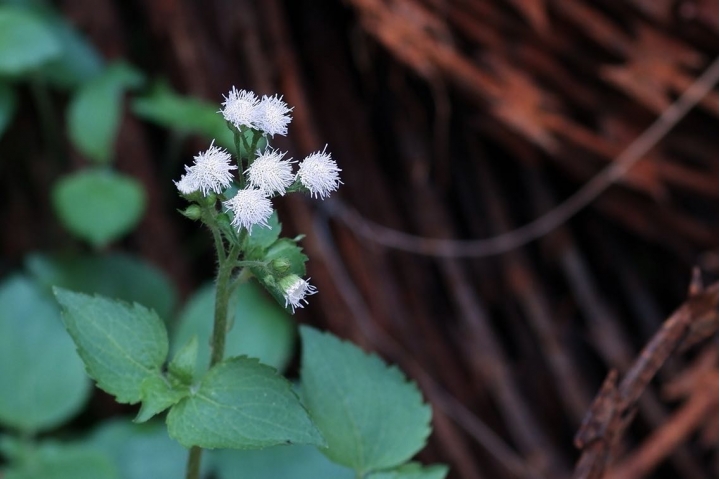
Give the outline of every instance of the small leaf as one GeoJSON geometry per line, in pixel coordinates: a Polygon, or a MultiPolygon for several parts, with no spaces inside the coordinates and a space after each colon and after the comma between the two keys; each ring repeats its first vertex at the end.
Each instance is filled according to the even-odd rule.
{"type": "Polygon", "coordinates": [[[225,121],[218,111],[219,107],[217,103],[204,102],[196,98],[180,96],[174,92],[165,84],[159,83],[148,96],[136,98],[132,105],[133,112],[140,117],[165,127],[185,133],[194,133],[203,136],[209,140],[215,139],[217,144],[235,152],[233,133],[228,129],[225,121]]]}
{"type": "Polygon", "coordinates": [[[322,452],[335,462],[353,468],[360,476],[372,471],[394,467],[406,461],[422,448],[430,431],[431,410],[422,400],[422,396],[414,383],[409,382],[397,367],[388,367],[375,355],[366,354],[353,344],[342,341],[328,333],[322,333],[310,327],[300,327],[303,346],[301,373],[301,388],[304,400],[313,419],[329,444],[322,452]]]}
{"type": "Polygon", "coordinates": [[[68,108],[68,114],[69,136],[79,151],[95,162],[102,163],[109,163],[112,159],[114,144],[121,118],[122,95],[125,88],[139,86],[142,81],[142,76],[132,68],[123,63],[116,63],[106,68],[104,72],[86,84],[76,92],[68,108]]]}
{"type": "Polygon", "coordinates": [[[145,208],[146,199],[144,190],[138,182],[132,178],[109,171],[93,170],[84,170],[61,178],[52,191],[52,199],[56,212],[66,228],[79,237],[88,241],[98,248],[132,230],[139,221],[145,208]]]}
{"type": "MultiPolygon", "coordinates": [[[[128,419],[103,421],[86,442],[88,446],[107,455],[119,470],[123,479],[176,479],[185,477],[185,470],[187,458],[187,450],[176,442],[169,438],[165,425],[161,422],[153,421],[141,424],[134,424],[128,419]]],[[[201,466],[201,477],[209,477],[206,473],[211,461],[203,460],[201,466]]]]}
{"type": "Polygon", "coordinates": [[[323,440],[293,391],[290,383],[278,374],[273,368],[260,364],[257,360],[244,357],[227,359],[213,367],[202,379],[197,390],[170,409],[167,420],[169,434],[186,447],[197,446],[205,448],[234,448],[239,449],[260,448],[282,444],[298,444],[323,445],[323,440]]]}
{"type": "Polygon", "coordinates": [[[7,83],[0,81],[0,139],[10,122],[16,110],[17,100],[15,90],[7,83]]]}
{"type": "Polygon", "coordinates": [[[444,479],[448,472],[447,466],[441,465],[434,465],[423,468],[421,464],[415,463],[408,463],[396,469],[374,473],[367,476],[367,479],[444,479]]]}
{"type": "Polygon", "coordinates": [[[246,242],[247,248],[251,248],[264,249],[270,246],[278,239],[281,232],[281,225],[279,222],[277,211],[274,210],[268,221],[269,228],[258,224],[253,225],[250,233],[246,238],[246,242]]]}
{"type": "Polygon", "coordinates": [[[38,284],[20,275],[4,280],[0,287],[0,423],[24,431],[33,432],[51,429],[65,422],[81,410],[89,395],[90,385],[84,372],[83,365],[62,325],[59,309],[50,296],[46,295],[38,284]]]}
{"type": "Polygon", "coordinates": [[[42,19],[28,11],[3,5],[0,9],[0,74],[11,75],[19,75],[37,68],[47,61],[57,57],[61,52],[58,42],[51,30],[42,19]]]}
{"type": "Polygon", "coordinates": [[[213,451],[212,461],[216,464],[218,479],[237,479],[238,471],[243,471],[243,479],[281,479],[285,478],[300,479],[352,479],[356,477],[352,470],[333,463],[329,460],[314,447],[310,446],[287,446],[283,445],[257,450],[226,450],[213,451]]]}
{"type": "Polygon", "coordinates": [[[30,274],[49,289],[54,286],[88,294],[95,294],[131,302],[136,302],[156,311],[161,318],[169,318],[174,310],[177,299],[177,293],[169,279],[159,270],[140,258],[120,253],[111,253],[100,255],[66,255],[32,254],[26,257],[25,265],[30,274]]]}
{"type": "Polygon", "coordinates": [[[136,303],[132,305],[98,296],[91,296],[55,288],[55,296],[63,308],[62,318],[68,331],[74,340],[79,353],[84,362],[89,375],[98,382],[98,387],[115,396],[119,403],[138,403],[142,398],[142,385],[146,378],[158,375],[168,352],[168,340],[164,325],[156,313],[136,303]]]}
{"type": "Polygon", "coordinates": [[[197,364],[198,348],[198,343],[197,336],[193,335],[189,341],[176,353],[168,368],[170,373],[180,381],[181,383],[188,384],[192,383],[197,364]]]}
{"type": "Polygon", "coordinates": [[[118,472],[108,456],[85,446],[72,444],[62,444],[54,442],[46,442],[31,450],[30,454],[20,463],[13,463],[4,475],[4,479],[115,479],[119,478],[118,472]]]}
{"type": "MultiPolygon", "coordinates": [[[[247,283],[238,287],[230,302],[230,315],[232,327],[226,337],[226,356],[245,355],[259,359],[263,363],[280,370],[286,366],[292,355],[295,338],[295,327],[289,315],[266,297],[261,289],[255,283],[247,283]]],[[[210,283],[198,290],[185,306],[179,317],[178,326],[172,337],[173,348],[178,348],[188,342],[193,335],[199,338],[209,338],[212,330],[215,295],[215,287],[210,283]]],[[[208,366],[210,358],[210,347],[205,339],[198,344],[198,361],[194,367],[195,377],[208,366]]]]}
{"type": "Polygon", "coordinates": [[[140,410],[133,422],[140,423],[144,422],[175,404],[188,395],[189,391],[187,387],[179,388],[174,387],[162,376],[159,374],[145,379],[141,385],[142,405],[140,410]]]}

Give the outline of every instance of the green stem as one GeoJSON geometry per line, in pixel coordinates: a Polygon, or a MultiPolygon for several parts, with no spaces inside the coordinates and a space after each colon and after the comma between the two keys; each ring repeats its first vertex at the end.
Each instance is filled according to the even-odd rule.
{"type": "Polygon", "coordinates": [[[202,449],[197,446],[193,446],[190,450],[187,463],[186,474],[186,479],[197,479],[199,478],[201,458],[202,454],[202,449]]]}
{"type": "MultiPolygon", "coordinates": [[[[215,300],[214,323],[211,341],[211,353],[210,368],[221,361],[224,357],[228,315],[228,305],[231,292],[231,286],[232,272],[236,265],[237,258],[240,252],[240,246],[234,244],[226,257],[220,240],[218,251],[219,267],[216,282],[216,295],[215,300]]],[[[187,463],[186,479],[198,479],[199,477],[202,449],[194,445],[190,450],[187,463]]],[[[219,235],[217,228],[211,227],[217,246],[219,235]]]]}

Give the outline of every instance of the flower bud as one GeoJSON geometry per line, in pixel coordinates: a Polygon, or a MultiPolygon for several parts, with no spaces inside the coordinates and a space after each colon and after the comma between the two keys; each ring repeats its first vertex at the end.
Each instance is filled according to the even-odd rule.
{"type": "Polygon", "coordinates": [[[201,208],[197,204],[193,204],[189,206],[183,211],[179,211],[182,215],[194,221],[200,219],[202,214],[201,208]]]}
{"type": "Polygon", "coordinates": [[[286,273],[290,269],[291,265],[290,261],[286,258],[277,258],[271,261],[270,266],[275,273],[282,274],[286,273]]]}

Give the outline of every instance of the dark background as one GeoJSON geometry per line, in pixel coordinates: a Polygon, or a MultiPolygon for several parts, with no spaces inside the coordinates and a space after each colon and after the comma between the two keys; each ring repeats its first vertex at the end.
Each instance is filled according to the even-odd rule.
{"type": "MultiPolygon", "coordinates": [[[[556,231],[524,247],[490,257],[420,255],[387,246],[358,217],[425,238],[473,239],[490,237],[528,223],[569,196],[601,170],[670,105],[717,56],[718,4],[712,0],[534,0],[488,1],[381,0],[311,1],[67,0],[54,4],[109,59],[126,58],[151,78],[166,78],[177,91],[219,103],[232,85],[262,94],[280,93],[295,108],[289,136],[273,143],[298,158],[327,145],[342,170],[343,185],[334,198],[321,204],[294,194],[278,202],[286,234],[304,233],[310,276],[320,291],[296,317],[299,321],[320,325],[400,365],[419,384],[434,408],[434,432],[420,460],[449,463],[452,478],[523,478],[523,467],[550,477],[568,477],[579,454],[572,439],[608,371],[615,366],[622,375],[665,318],[686,300],[693,266],[709,284],[717,277],[718,97],[713,91],[625,177],[556,231]]],[[[647,389],[638,415],[608,461],[620,477],[717,478],[717,344],[714,317],[708,339],[674,357],[647,389]]],[[[110,248],[136,252],[169,274],[184,298],[215,273],[212,249],[206,233],[174,211],[183,206],[171,181],[207,142],[194,137],[175,152],[167,132],[125,114],[116,147],[117,169],[141,179],[149,194],[149,209],[135,233],[110,248]]],[[[22,155],[25,161],[3,166],[0,246],[6,270],[19,267],[26,252],[74,246],[49,207],[48,190],[58,174],[82,167],[86,161],[71,149],[69,166],[48,166],[34,110],[22,110],[0,144],[2,156],[22,155]]]]}

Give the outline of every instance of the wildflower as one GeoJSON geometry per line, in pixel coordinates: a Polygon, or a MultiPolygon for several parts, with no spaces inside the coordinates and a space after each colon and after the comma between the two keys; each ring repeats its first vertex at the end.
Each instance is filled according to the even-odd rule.
{"type": "Polygon", "coordinates": [[[238,90],[233,86],[232,90],[229,92],[228,96],[224,96],[225,100],[222,104],[223,108],[220,110],[225,120],[231,123],[238,129],[242,126],[250,128],[256,128],[255,119],[257,115],[257,110],[259,103],[257,96],[252,91],[238,90]]]}
{"type": "Polygon", "coordinates": [[[202,191],[203,196],[207,196],[209,192],[220,193],[232,183],[233,177],[231,170],[237,169],[237,166],[230,164],[231,156],[227,151],[214,145],[214,139],[210,147],[207,151],[201,153],[194,157],[194,162],[192,166],[185,166],[186,173],[181,177],[180,181],[175,183],[179,191],[185,195],[192,193],[199,190],[202,191]]]}
{"type": "Polygon", "coordinates": [[[338,173],[342,170],[337,167],[336,161],[331,159],[331,155],[323,149],[308,156],[301,163],[296,177],[300,179],[301,183],[310,191],[311,197],[319,197],[323,199],[338,188],[341,183],[338,173]]]}
{"type": "Polygon", "coordinates": [[[286,153],[268,148],[256,158],[246,172],[249,183],[252,187],[259,189],[268,195],[275,193],[284,195],[286,190],[294,181],[294,176],[292,172],[292,161],[283,159],[286,153]]]}
{"type": "Polygon", "coordinates": [[[292,108],[288,108],[288,105],[279,97],[276,95],[271,97],[263,96],[256,110],[255,123],[256,127],[272,137],[276,134],[287,135],[287,126],[290,122],[292,118],[290,115],[292,108]]]}
{"type": "Polygon", "coordinates": [[[301,303],[309,304],[305,297],[317,293],[317,288],[309,284],[309,280],[304,280],[295,274],[291,274],[282,278],[278,283],[283,292],[285,300],[285,307],[290,306],[294,314],[296,308],[302,308],[305,306],[301,303]]]}
{"type": "Polygon", "coordinates": [[[253,188],[248,188],[238,191],[236,196],[222,203],[234,214],[231,223],[239,232],[244,226],[249,232],[254,224],[259,224],[269,228],[268,220],[273,211],[270,199],[268,199],[263,191],[253,188]]]}

